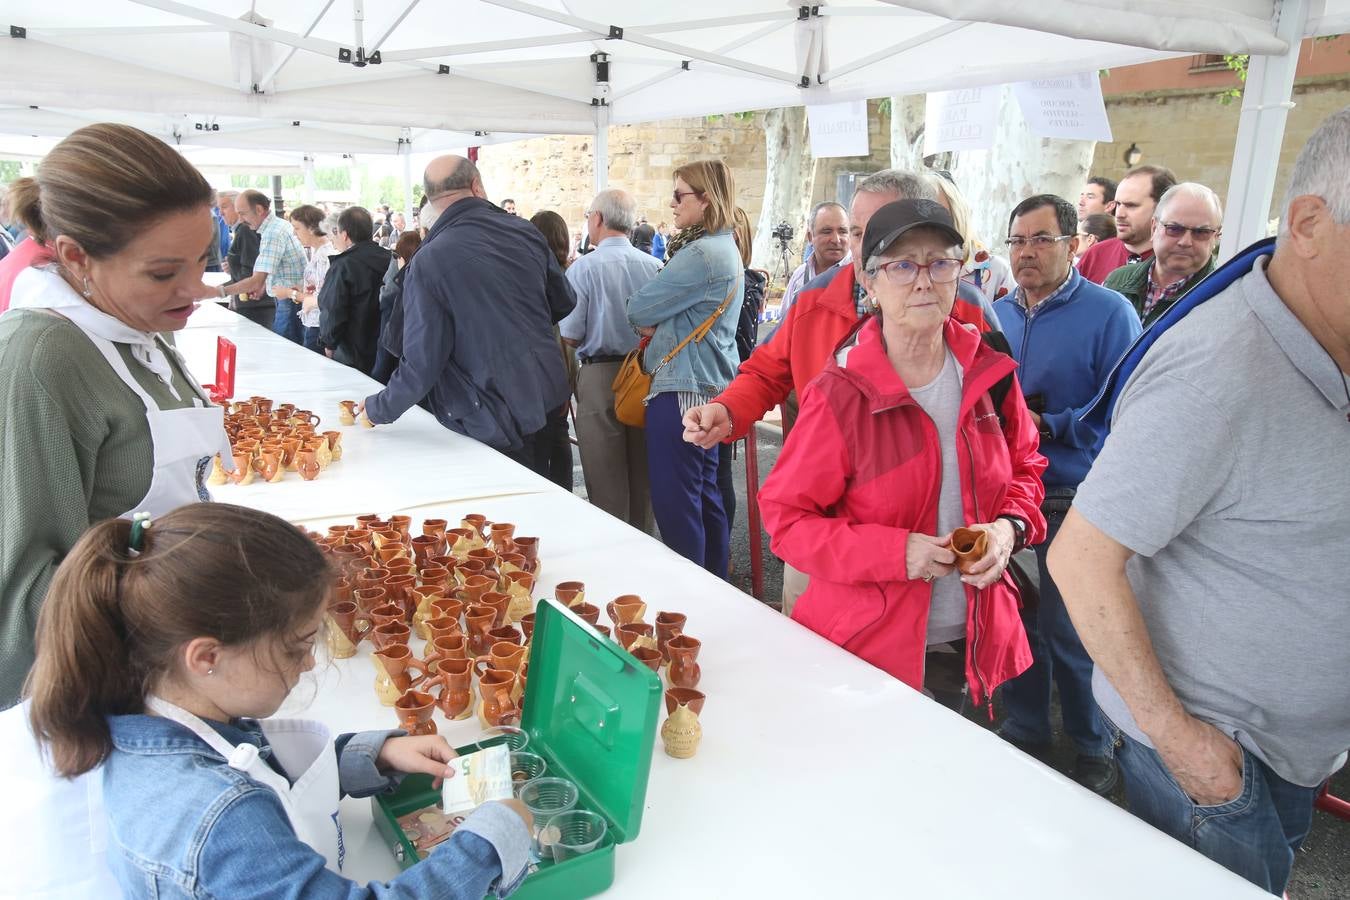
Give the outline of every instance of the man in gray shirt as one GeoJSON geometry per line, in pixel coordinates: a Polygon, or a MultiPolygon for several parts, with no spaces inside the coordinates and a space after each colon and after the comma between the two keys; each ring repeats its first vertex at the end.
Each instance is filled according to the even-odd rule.
{"type": "Polygon", "coordinates": [[[1164,332],[1122,388],[1109,436],[1050,552],[1049,567],[1096,669],[1093,688],[1102,711],[1120,733],[1118,753],[1133,813],[1278,896],[1285,889],[1296,850],[1309,830],[1315,796],[1321,783],[1344,764],[1350,741],[1350,630],[1344,562],[1350,555],[1350,313],[1345,285],[1350,282],[1350,186],[1350,114],[1350,107],[1331,117],[1313,135],[1295,163],[1275,254],[1257,257],[1251,269],[1164,332]]]}
{"type": "Polygon", "coordinates": [[[637,346],[637,337],[627,322],[626,300],[655,276],[661,265],[653,256],[634,247],[628,239],[637,215],[634,198],[622,190],[610,189],[597,194],[585,218],[588,237],[594,251],[580,257],[567,269],[566,276],[577,296],[576,308],[558,324],[563,340],[576,348],[580,365],[575,392],[577,397],[576,432],[589,502],[640,530],[651,532],[652,520],[644,430],[623,425],[615,416],[612,383],[625,355],[637,346]]]}

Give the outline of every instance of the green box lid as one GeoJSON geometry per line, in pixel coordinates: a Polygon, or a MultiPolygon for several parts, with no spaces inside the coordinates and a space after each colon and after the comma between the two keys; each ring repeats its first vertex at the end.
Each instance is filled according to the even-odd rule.
{"type": "Polygon", "coordinates": [[[530,735],[530,750],[541,747],[549,763],[549,775],[558,774],[577,783],[583,804],[605,816],[619,843],[634,839],[640,828],[662,694],[660,677],[551,598],[539,601],[532,638],[522,728],[530,735]]]}

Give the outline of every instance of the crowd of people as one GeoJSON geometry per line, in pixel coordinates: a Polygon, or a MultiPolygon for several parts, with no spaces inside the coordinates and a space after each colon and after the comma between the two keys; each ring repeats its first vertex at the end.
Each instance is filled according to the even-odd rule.
{"type": "MultiPolygon", "coordinates": [[[[1345,245],[1350,236],[1350,108],[1324,121],[1294,163],[1277,237],[1220,260],[1221,206],[1215,191],[1154,165],[1087,180],[1077,199],[1034,193],[1007,211],[1007,233],[991,246],[971,232],[971,205],[946,173],[888,169],[861,179],[852,195],[810,209],[807,258],[786,282],[781,324],[757,342],[766,276],[751,266],[752,231],[731,170],[720,160],[694,160],[673,169],[669,229],[647,225],[631,194],[616,186],[596,194],[575,237],[555,211],[518,216],[514,199],[494,204],[476,164],[456,155],[430,162],[414,226],[387,209],[295,207],[284,220],[261,191],[215,192],[176,152],[133,128],[101,124],[76,131],[6,195],[6,214],[24,230],[0,264],[0,476],[7,498],[0,522],[0,706],[31,697],[31,720],[64,774],[80,775],[111,753],[132,789],[153,776],[137,752],[165,736],[135,715],[152,706],[213,742],[239,738],[187,709],[263,716],[273,697],[227,704],[229,655],[174,659],[174,640],[213,631],[200,616],[169,628],[154,582],[130,577],[120,602],[103,591],[122,577],[106,565],[141,551],[123,518],[142,508],[183,519],[154,544],[190,534],[208,460],[224,447],[219,417],[168,339],[202,298],[226,299],[239,314],[379,382],[360,407],[377,427],[415,407],[570,490],[572,414],[588,500],[724,579],[735,503],[730,446],[781,406],[785,444],[759,495],[765,526],[784,565],[783,613],[953,710],[1000,702],[1002,738],[1034,757],[1050,759],[1052,691],[1076,754],[1072,777],[1102,795],[1123,784],[1131,811],[1273,893],[1282,893],[1322,784],[1344,763],[1350,740],[1350,691],[1343,677],[1350,626],[1334,615],[1344,591],[1333,565],[1350,516],[1350,310],[1345,245]],[[81,661],[99,628],[159,648],[141,663],[81,661]],[[616,409],[614,386],[636,354],[648,379],[641,425],[616,409]],[[55,659],[82,675],[58,690],[55,659]],[[200,275],[215,266],[229,281],[207,288],[200,275]]],[[[267,551],[240,545],[259,594],[283,605],[217,645],[291,637],[312,643],[316,602],[291,575],[270,575],[267,551]]],[[[459,845],[476,891],[513,873],[518,821],[489,814],[459,845]]],[[[365,759],[426,769],[441,750],[373,737],[365,759]]],[[[254,542],[285,542],[277,523],[221,507],[254,542]]],[[[231,560],[201,549],[199,580],[231,560]]],[[[282,666],[298,678],[309,650],[282,666]]]]}

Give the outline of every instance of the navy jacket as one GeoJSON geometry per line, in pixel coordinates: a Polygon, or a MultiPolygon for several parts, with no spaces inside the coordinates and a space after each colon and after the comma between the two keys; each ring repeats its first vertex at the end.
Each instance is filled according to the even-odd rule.
{"type": "Polygon", "coordinates": [[[367,415],[376,425],[393,421],[422,400],[443,426],[505,452],[521,449],[524,438],[544,428],[547,415],[566,404],[570,390],[553,326],[575,307],[575,296],[542,234],[526,219],[509,215],[485,200],[470,197],[452,204],[437,219],[407,270],[402,303],[404,319],[402,357],[385,390],[367,399],[367,415]]]}
{"type": "Polygon", "coordinates": [[[1019,365],[1018,380],[1027,399],[1039,395],[1043,402],[1042,417],[1051,437],[1042,437],[1039,450],[1050,462],[1042,477],[1046,487],[1076,487],[1086,475],[1096,454],[1099,435],[1097,429],[1080,421],[1112,369],[1141,330],[1138,317],[1124,296],[1086,280],[1076,269],[1071,269],[1069,280],[1057,295],[1041,303],[1030,316],[1017,299],[1020,290],[997,301],[995,307],[1013,356],[1019,365]]]}
{"type": "Polygon", "coordinates": [[[323,347],[333,350],[335,359],[368,374],[372,372],[377,355],[380,326],[379,296],[384,276],[389,265],[391,254],[372,240],[355,243],[346,250],[330,257],[329,265],[318,299],[322,313],[320,341],[323,347]]]}

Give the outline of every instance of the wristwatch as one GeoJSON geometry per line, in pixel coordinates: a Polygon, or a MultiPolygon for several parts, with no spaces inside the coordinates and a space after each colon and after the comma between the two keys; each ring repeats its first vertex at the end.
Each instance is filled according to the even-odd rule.
{"type": "Polygon", "coordinates": [[[1014,533],[1014,544],[1012,549],[1012,553],[1017,553],[1026,547],[1026,522],[1018,516],[1007,514],[1003,514],[996,518],[1007,520],[1012,526],[1014,533]]]}

